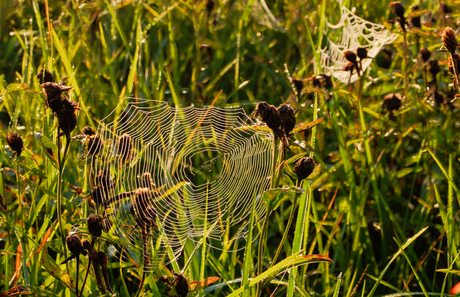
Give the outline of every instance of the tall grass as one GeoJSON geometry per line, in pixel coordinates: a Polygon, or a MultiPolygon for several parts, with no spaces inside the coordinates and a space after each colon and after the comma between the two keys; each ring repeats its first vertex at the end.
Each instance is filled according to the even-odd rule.
{"type": "MultiPolygon", "coordinates": [[[[43,66],[51,70],[58,81],[64,77],[73,88],[70,97],[81,104],[77,130],[89,125],[94,127],[127,96],[150,98],[181,106],[213,104],[220,107],[243,106],[250,114],[261,100],[276,105],[286,101],[298,108],[297,123],[307,123],[319,118],[324,119],[316,128],[295,136],[276,187],[295,187],[294,163],[300,157],[310,153],[321,167],[321,173],[313,180],[305,182],[300,205],[285,198],[268,218],[266,237],[261,243],[255,236],[265,227],[261,224],[247,234],[247,241],[235,241],[221,251],[207,246],[211,239],[204,237],[200,244],[187,242],[182,258],[168,266],[169,270],[182,273],[192,282],[216,275],[220,281],[189,294],[216,296],[255,296],[258,283],[260,295],[290,296],[377,296],[389,294],[444,295],[459,281],[459,191],[458,187],[459,137],[458,103],[429,105],[424,87],[426,83],[425,66],[417,56],[418,47],[429,47],[433,59],[440,59],[442,72],[438,74],[438,89],[446,93],[451,89],[446,56],[435,51],[440,48],[442,28],[438,22],[418,30],[409,29],[404,36],[386,20],[394,17],[386,3],[359,0],[341,2],[360,16],[372,22],[383,23],[400,37],[390,48],[393,53],[389,69],[381,68],[385,56],[379,53],[357,86],[335,82],[330,101],[323,91],[308,87],[296,98],[284,64],[292,77],[304,79],[320,72],[318,49],[324,48],[327,36],[338,38],[341,33],[328,30],[326,22],[337,23],[341,15],[338,1],[216,1],[212,11],[207,10],[206,1],[0,1],[0,119],[2,123],[0,145],[0,195],[6,210],[0,208],[0,293],[22,285],[24,290],[47,296],[71,296],[75,290],[75,275],[83,276],[89,260],[82,256],[79,272],[73,260],[67,272],[62,262],[66,255],[59,228],[66,234],[73,229],[88,237],[84,221],[90,212],[85,200],[90,191],[84,144],[72,140],[66,160],[56,157],[65,155],[65,146],[57,146],[55,119],[50,111],[44,108],[43,97],[36,74],[43,66]],[[391,121],[382,104],[382,97],[394,91],[405,95],[404,105],[395,113],[396,121],[391,121]],[[10,129],[24,137],[25,149],[20,158],[13,158],[4,138],[10,129]],[[297,213],[281,249],[276,263],[271,263],[278,249],[291,213],[297,213]],[[334,263],[309,264],[326,258],[302,255],[327,255],[334,263]],[[82,188],[82,193],[73,192],[70,185],[82,188]]],[[[142,275],[130,261],[122,261],[109,255],[109,276],[117,296],[131,296],[137,292],[142,275]]],[[[143,288],[144,296],[161,296],[162,285],[157,279],[168,272],[161,270],[147,275],[143,288]]],[[[419,1],[421,9],[434,14],[437,20],[441,19],[438,1],[419,1]]],[[[99,296],[95,278],[91,272],[82,295],[99,296]]],[[[456,30],[459,5],[449,1],[453,14],[445,21],[456,30]]],[[[112,235],[103,235],[105,242],[118,242],[112,235]]],[[[413,3],[404,3],[408,15],[413,3]]],[[[248,220],[264,222],[254,215],[248,220]]]]}

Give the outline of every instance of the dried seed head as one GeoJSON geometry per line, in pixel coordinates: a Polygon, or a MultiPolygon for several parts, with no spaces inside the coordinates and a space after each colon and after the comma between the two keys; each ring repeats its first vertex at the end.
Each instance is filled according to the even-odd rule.
{"type": "Polygon", "coordinates": [[[394,94],[388,94],[384,96],[383,101],[384,99],[383,105],[387,110],[391,112],[397,110],[401,107],[401,95],[397,93],[392,93],[394,94]]]}
{"type": "Polygon", "coordinates": [[[67,138],[71,138],[70,137],[71,132],[75,129],[77,121],[79,106],[78,108],[78,103],[76,103],[72,101],[65,98],[63,101],[62,109],[58,112],[57,113],[58,127],[63,131],[67,138]]]}
{"type": "Polygon", "coordinates": [[[83,246],[81,241],[78,235],[74,234],[71,234],[67,236],[66,240],[67,246],[71,253],[74,254],[80,254],[83,250],[83,246]]]}
{"type": "Polygon", "coordinates": [[[14,132],[10,131],[7,135],[7,136],[6,140],[12,151],[14,151],[19,157],[24,147],[24,146],[22,137],[16,132],[14,132]]]}
{"type": "Polygon", "coordinates": [[[292,78],[291,81],[295,88],[298,94],[301,94],[302,90],[304,86],[303,81],[302,79],[294,78],[292,78]]]}
{"type": "Polygon", "coordinates": [[[104,144],[102,139],[100,135],[94,135],[90,136],[87,146],[87,150],[88,150],[87,156],[89,156],[91,157],[96,155],[99,154],[102,149],[104,144]]]}
{"type": "Polygon", "coordinates": [[[209,15],[211,13],[215,5],[215,0],[208,0],[206,4],[206,7],[209,15]]]}
{"type": "Polygon", "coordinates": [[[100,186],[96,187],[94,187],[91,193],[91,199],[97,204],[95,205],[100,205],[105,201],[105,197],[104,188],[100,186]]]}
{"type": "Polygon", "coordinates": [[[458,45],[457,37],[455,32],[452,28],[448,27],[446,27],[442,35],[442,42],[445,47],[449,52],[454,53],[458,45]]]}
{"type": "Polygon", "coordinates": [[[404,18],[405,9],[403,5],[399,2],[392,2],[389,4],[389,8],[390,6],[392,10],[395,15],[401,18],[404,18]]]}
{"type": "Polygon", "coordinates": [[[393,52],[390,48],[386,47],[382,49],[377,57],[376,61],[378,66],[381,68],[385,69],[389,69],[391,66],[391,65],[393,58],[393,52]]]}
{"type": "Polygon", "coordinates": [[[132,151],[132,146],[133,146],[131,137],[126,133],[119,138],[118,143],[118,150],[120,157],[123,161],[126,161],[130,159],[132,151]]]}
{"type": "Polygon", "coordinates": [[[87,126],[82,129],[82,134],[89,136],[95,135],[96,134],[95,130],[91,127],[89,126],[87,126]]]}
{"type": "Polygon", "coordinates": [[[87,239],[83,239],[82,242],[83,249],[88,250],[88,252],[91,248],[91,244],[87,239]]]}
{"type": "Polygon", "coordinates": [[[187,280],[183,275],[176,273],[172,274],[176,277],[175,284],[175,290],[179,297],[186,297],[189,291],[189,288],[187,280]]]}
{"type": "Polygon", "coordinates": [[[138,213],[136,217],[136,221],[138,225],[142,228],[149,228],[155,225],[156,223],[156,212],[154,208],[152,207],[148,207],[145,209],[141,209],[138,213]]]}
{"type": "Polygon", "coordinates": [[[359,57],[361,61],[362,60],[368,58],[368,53],[366,48],[362,47],[358,47],[356,52],[358,57],[359,57]]]}
{"type": "Polygon", "coordinates": [[[440,8],[441,13],[445,14],[449,14],[452,13],[452,8],[450,6],[446,5],[446,3],[445,2],[441,2],[440,5],[439,10],[440,8]]]}
{"type": "Polygon", "coordinates": [[[286,136],[290,134],[290,133],[294,128],[296,123],[295,112],[295,111],[290,104],[281,104],[277,109],[280,115],[282,121],[282,125],[281,126],[286,136]]]}
{"type": "Polygon", "coordinates": [[[37,77],[37,78],[40,84],[50,82],[54,82],[54,78],[52,74],[49,70],[43,68],[38,72],[37,77]]]}
{"type": "Polygon", "coordinates": [[[327,90],[331,89],[333,86],[332,80],[331,77],[332,75],[321,74],[321,85],[327,90]]]}
{"type": "Polygon", "coordinates": [[[64,92],[66,92],[72,89],[72,87],[67,87],[63,85],[54,83],[52,82],[47,82],[43,84],[40,84],[45,95],[45,105],[47,108],[51,108],[51,109],[54,113],[58,113],[63,107],[63,101],[66,97],[61,94],[64,92]]]}
{"type": "Polygon", "coordinates": [[[147,172],[142,175],[141,180],[140,187],[143,188],[153,189],[155,187],[155,183],[154,185],[152,177],[150,173],[147,172]]]}
{"type": "Polygon", "coordinates": [[[439,73],[441,70],[438,63],[438,60],[430,60],[429,63],[429,70],[431,74],[432,74],[434,78],[438,72],[439,73]]]}
{"type": "Polygon", "coordinates": [[[357,58],[356,53],[350,50],[345,50],[343,53],[343,54],[345,58],[345,59],[354,64],[357,62],[357,58]]]}
{"type": "Polygon", "coordinates": [[[93,235],[91,236],[99,237],[102,235],[103,225],[103,218],[99,215],[95,214],[91,214],[87,219],[87,223],[88,231],[93,235]]]}
{"type": "Polygon", "coordinates": [[[140,188],[135,191],[134,203],[134,207],[136,211],[145,210],[149,205],[149,192],[150,192],[148,188],[140,188]]]}
{"type": "MultiPolygon", "coordinates": [[[[421,28],[421,20],[420,16],[415,16],[417,17],[411,17],[410,19],[410,23],[413,27],[420,28],[421,28]]],[[[412,12],[418,11],[420,9],[418,5],[414,5],[412,8],[412,12]]]]}
{"type": "Polygon", "coordinates": [[[109,169],[99,170],[97,177],[96,175],[96,183],[105,189],[113,189],[115,185],[115,183],[111,175],[111,173],[109,169]]]}
{"type": "Polygon", "coordinates": [[[295,165],[295,169],[294,170],[298,178],[299,182],[308,177],[313,171],[316,165],[316,164],[313,159],[313,158],[308,157],[304,157],[299,160],[295,165]]]}
{"type": "Polygon", "coordinates": [[[320,78],[314,75],[312,75],[311,80],[311,85],[314,87],[320,88],[322,86],[320,78]]]}
{"type": "Polygon", "coordinates": [[[267,104],[266,102],[260,102],[257,106],[257,108],[255,112],[256,117],[260,116],[261,120],[265,123],[266,123],[269,128],[275,131],[278,131],[282,123],[281,117],[278,111],[275,106],[267,104]]]}
{"type": "Polygon", "coordinates": [[[420,51],[420,56],[424,62],[427,62],[429,59],[431,55],[431,52],[426,48],[422,48],[420,51]]]}

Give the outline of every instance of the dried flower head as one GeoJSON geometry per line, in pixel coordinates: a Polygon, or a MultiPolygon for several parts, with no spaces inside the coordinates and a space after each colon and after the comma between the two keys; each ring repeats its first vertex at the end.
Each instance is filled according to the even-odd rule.
{"type": "Polygon", "coordinates": [[[207,0],[206,5],[206,7],[209,15],[211,13],[215,5],[215,0],[207,0]]]}
{"type": "Polygon", "coordinates": [[[37,78],[40,84],[50,82],[54,82],[54,78],[52,73],[48,70],[43,68],[38,72],[37,77],[37,78]]]}
{"type": "Polygon", "coordinates": [[[396,2],[390,2],[389,6],[392,10],[395,15],[401,18],[404,18],[405,9],[403,5],[399,2],[394,1],[396,2]]]}
{"type": "Polygon", "coordinates": [[[358,57],[359,57],[361,61],[362,60],[368,58],[368,53],[366,48],[364,47],[358,47],[356,52],[358,57]]]}
{"type": "Polygon", "coordinates": [[[428,61],[431,55],[431,53],[427,48],[423,48],[420,50],[420,54],[419,54],[423,61],[426,62],[428,61]]]}
{"type": "Polygon", "coordinates": [[[331,75],[321,74],[320,73],[321,79],[321,85],[327,90],[331,89],[333,86],[333,85],[331,77],[332,77],[331,75]]]}
{"type": "Polygon", "coordinates": [[[286,136],[290,134],[290,132],[294,129],[296,122],[295,114],[295,110],[293,108],[290,104],[281,104],[277,109],[280,115],[282,121],[282,125],[281,126],[286,136]]]}
{"type": "Polygon", "coordinates": [[[106,200],[105,197],[106,197],[104,189],[102,186],[97,186],[99,187],[94,187],[91,193],[91,199],[97,204],[95,205],[100,205],[106,200]]]}
{"type": "Polygon", "coordinates": [[[87,219],[87,223],[88,231],[93,235],[91,236],[99,237],[102,235],[103,225],[103,218],[99,215],[95,214],[91,214],[87,219]]]}
{"type": "Polygon", "coordinates": [[[131,156],[133,146],[131,137],[126,133],[119,138],[118,143],[118,150],[120,157],[123,161],[129,160],[131,156]]]}
{"type": "Polygon", "coordinates": [[[354,64],[358,63],[357,62],[357,57],[356,53],[350,50],[345,50],[343,53],[343,54],[345,58],[345,59],[354,64]]]}
{"type": "Polygon", "coordinates": [[[81,241],[78,235],[74,234],[71,234],[67,236],[66,240],[67,246],[71,253],[74,254],[80,254],[83,250],[83,246],[81,241]]]}
{"type": "Polygon", "coordinates": [[[141,176],[141,180],[140,187],[142,188],[146,188],[151,189],[155,187],[155,185],[152,178],[151,174],[148,171],[141,176]]]}
{"type": "Polygon", "coordinates": [[[7,136],[6,140],[12,151],[14,151],[16,155],[20,156],[24,146],[22,137],[16,132],[14,132],[10,131],[7,135],[7,136]]]}
{"type": "Polygon", "coordinates": [[[295,165],[295,167],[294,171],[296,174],[298,178],[299,182],[311,175],[316,165],[312,157],[304,157],[299,160],[295,165]]]}
{"type": "Polygon", "coordinates": [[[431,74],[432,74],[434,78],[441,70],[438,63],[438,60],[430,60],[429,63],[429,70],[431,74]]]}
{"type": "Polygon", "coordinates": [[[311,80],[311,85],[314,87],[320,88],[322,86],[320,78],[314,75],[312,75],[311,80]]]}
{"type": "Polygon", "coordinates": [[[300,95],[304,86],[303,80],[298,78],[293,78],[292,77],[291,82],[294,86],[297,92],[297,94],[299,94],[300,95]]]}
{"type": "Polygon", "coordinates": [[[69,87],[51,82],[47,82],[43,84],[40,84],[45,95],[45,105],[47,108],[51,108],[51,109],[54,113],[58,113],[63,107],[63,99],[66,97],[61,94],[68,91],[72,89],[72,87],[69,87]]]}
{"type": "MultiPolygon", "coordinates": [[[[421,28],[421,20],[420,16],[413,16],[415,17],[411,17],[409,21],[412,26],[412,27],[421,28]]],[[[418,11],[421,8],[417,5],[414,5],[411,10],[414,12],[418,11]]]]}
{"type": "Polygon", "coordinates": [[[399,109],[401,106],[401,95],[397,93],[391,93],[393,94],[388,94],[384,96],[383,100],[383,104],[384,108],[391,112],[392,112],[399,109]]]}
{"type": "Polygon", "coordinates": [[[78,103],[76,103],[72,101],[65,98],[63,101],[62,108],[57,114],[58,125],[61,130],[63,131],[67,138],[71,138],[70,137],[71,132],[75,129],[77,121],[78,111],[79,110],[78,103]]]}
{"type": "Polygon", "coordinates": [[[187,280],[182,274],[179,274],[174,272],[173,274],[175,277],[176,278],[174,282],[175,286],[176,293],[177,293],[179,297],[186,297],[189,291],[189,288],[187,280]]]}
{"type": "Polygon", "coordinates": [[[376,60],[377,64],[380,68],[387,69],[389,69],[393,60],[393,52],[390,48],[386,47],[382,49],[378,55],[376,60]]]}
{"type": "Polygon", "coordinates": [[[97,177],[96,175],[96,183],[105,189],[110,189],[114,188],[115,184],[115,182],[112,177],[109,169],[99,170],[97,177]]]}
{"type": "Polygon", "coordinates": [[[147,207],[147,208],[139,210],[136,217],[136,222],[142,229],[146,228],[150,228],[156,224],[156,212],[154,208],[152,207],[147,207]]]}
{"type": "Polygon", "coordinates": [[[95,130],[91,127],[89,126],[87,126],[82,129],[82,134],[89,136],[95,135],[96,134],[95,130]]]}
{"type": "Polygon", "coordinates": [[[448,27],[446,27],[442,35],[442,42],[444,46],[449,52],[454,53],[458,45],[457,37],[455,32],[452,28],[448,27]]]}
{"type": "Polygon", "coordinates": [[[94,135],[90,136],[87,146],[87,150],[88,150],[87,156],[89,156],[91,157],[96,155],[99,154],[102,149],[104,144],[101,136],[99,135],[94,135]]]}
{"type": "Polygon", "coordinates": [[[281,117],[276,107],[265,102],[260,102],[257,106],[257,108],[255,112],[256,117],[260,116],[261,120],[265,123],[266,123],[269,128],[275,131],[277,131],[280,127],[282,123],[281,117]]]}

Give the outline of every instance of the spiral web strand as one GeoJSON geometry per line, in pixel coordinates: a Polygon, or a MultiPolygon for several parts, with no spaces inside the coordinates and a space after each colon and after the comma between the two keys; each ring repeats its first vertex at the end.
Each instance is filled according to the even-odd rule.
{"type": "MultiPolygon", "coordinates": [[[[329,27],[335,30],[342,28],[342,35],[341,40],[337,44],[329,40],[326,48],[320,51],[321,57],[321,62],[324,72],[329,73],[336,78],[345,83],[357,81],[358,77],[356,70],[350,80],[350,73],[341,69],[349,62],[343,56],[343,50],[355,50],[359,47],[365,47],[368,51],[368,56],[374,58],[384,45],[394,42],[397,38],[396,34],[391,34],[383,25],[379,25],[365,20],[357,16],[345,7],[341,7],[341,19],[337,25],[328,24],[329,27]]],[[[362,62],[362,71],[364,72],[371,63],[371,59],[364,59],[362,62]]]]}
{"type": "Polygon", "coordinates": [[[271,133],[259,129],[247,116],[242,108],[226,109],[211,107],[199,107],[171,108],[167,103],[149,100],[129,98],[125,107],[116,120],[106,123],[109,116],[101,121],[97,133],[103,140],[104,146],[95,158],[91,176],[95,185],[101,189],[102,203],[106,210],[106,217],[114,224],[110,232],[119,239],[126,251],[124,260],[145,264],[145,271],[153,270],[164,256],[165,262],[171,261],[178,257],[187,241],[197,242],[205,235],[209,246],[222,249],[224,245],[223,238],[224,232],[232,232],[228,238],[235,240],[243,238],[248,230],[254,226],[247,226],[255,198],[256,220],[262,219],[266,212],[262,197],[270,182],[273,138],[271,133]]]}

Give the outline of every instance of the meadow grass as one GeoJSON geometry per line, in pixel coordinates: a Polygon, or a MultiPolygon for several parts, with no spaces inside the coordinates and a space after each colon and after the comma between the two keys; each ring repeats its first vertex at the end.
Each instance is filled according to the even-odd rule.
{"type": "MultiPolygon", "coordinates": [[[[2,125],[0,144],[0,194],[7,209],[0,209],[0,293],[22,284],[23,293],[47,296],[72,296],[77,274],[83,279],[89,261],[82,255],[80,269],[76,271],[75,261],[60,265],[67,255],[63,237],[76,227],[86,237],[86,219],[91,211],[86,202],[90,189],[85,144],[72,140],[68,154],[64,154],[65,140],[59,142],[56,137],[57,125],[52,112],[43,105],[44,97],[36,75],[43,66],[53,72],[56,81],[63,79],[73,88],[69,97],[80,105],[76,134],[87,125],[97,128],[99,121],[115,109],[115,118],[121,113],[123,99],[130,96],[164,101],[177,106],[243,106],[249,115],[262,100],[277,106],[288,101],[297,110],[297,124],[324,118],[318,126],[293,138],[315,149],[311,151],[291,141],[283,171],[272,188],[296,185],[287,174],[294,177],[294,163],[300,155],[312,155],[322,172],[314,179],[303,183],[304,192],[296,199],[285,199],[267,218],[266,240],[261,243],[255,235],[265,228],[261,223],[247,234],[247,242],[236,241],[226,248],[241,251],[229,252],[206,247],[212,240],[204,236],[199,243],[187,243],[181,258],[167,267],[194,281],[214,276],[221,278],[218,282],[190,294],[217,296],[239,295],[316,296],[446,295],[459,280],[460,260],[458,256],[459,234],[459,134],[458,104],[429,104],[426,90],[431,74],[417,53],[426,46],[440,62],[441,71],[437,76],[437,87],[444,96],[452,87],[447,65],[448,54],[439,53],[442,32],[447,25],[457,30],[459,5],[447,0],[454,13],[445,18],[436,1],[403,2],[408,16],[411,6],[419,4],[424,21],[431,12],[437,20],[431,26],[401,34],[399,26],[387,22],[395,17],[387,2],[343,0],[342,4],[364,19],[387,26],[398,38],[389,48],[393,53],[389,69],[381,67],[385,57],[380,53],[359,81],[348,85],[335,80],[331,94],[308,87],[298,97],[286,71],[294,78],[307,79],[322,72],[318,50],[326,46],[327,36],[336,40],[342,33],[328,28],[326,22],[337,23],[341,17],[339,1],[272,1],[254,0],[216,1],[212,10],[208,10],[206,1],[75,1],[28,0],[24,1],[0,1],[0,117],[2,125]],[[402,94],[403,104],[392,121],[383,104],[383,96],[394,92],[402,94]],[[5,142],[8,130],[17,131],[24,139],[24,152],[16,158],[5,142]],[[271,264],[293,207],[295,217],[276,263],[271,264]],[[325,255],[334,261],[310,264],[318,259],[300,257],[300,255],[325,255]],[[51,148],[54,156],[67,157],[65,163],[52,157],[44,148],[51,148]],[[72,190],[70,185],[81,188],[81,194],[72,190]]],[[[138,290],[142,273],[130,262],[109,256],[108,271],[114,292],[120,296],[133,296],[138,290]]],[[[147,275],[141,294],[147,296],[162,296],[158,277],[167,273],[161,270],[147,275]]],[[[96,280],[91,272],[82,296],[99,296],[96,280]]],[[[262,221],[252,211],[251,222],[262,221]]],[[[116,239],[104,234],[106,241],[116,239]]]]}

